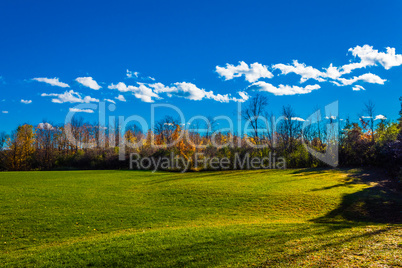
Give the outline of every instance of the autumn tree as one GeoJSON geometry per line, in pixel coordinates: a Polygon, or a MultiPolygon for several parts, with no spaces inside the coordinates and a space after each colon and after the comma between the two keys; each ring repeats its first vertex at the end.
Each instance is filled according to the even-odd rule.
{"type": "Polygon", "coordinates": [[[178,120],[177,120],[170,116],[165,116],[164,118],[157,122],[154,128],[154,132],[156,136],[156,143],[160,145],[164,144],[167,145],[171,144],[174,140],[173,138],[173,134],[176,129],[178,124],[179,124],[178,120]]]}
{"type": "Polygon", "coordinates": [[[12,134],[11,139],[9,139],[7,145],[10,151],[10,157],[8,158],[9,164],[11,170],[27,170],[31,169],[32,157],[35,150],[34,146],[35,140],[35,134],[32,126],[27,124],[19,126],[16,131],[12,134]]]}

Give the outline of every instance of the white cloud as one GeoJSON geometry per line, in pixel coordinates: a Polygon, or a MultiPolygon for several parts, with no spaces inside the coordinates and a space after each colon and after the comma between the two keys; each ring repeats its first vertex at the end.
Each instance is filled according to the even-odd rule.
{"type": "Polygon", "coordinates": [[[120,92],[127,92],[131,91],[123,82],[119,82],[119,83],[115,85],[113,84],[109,85],[108,88],[111,89],[116,89],[120,92]]]}
{"type": "Polygon", "coordinates": [[[37,127],[37,128],[42,129],[44,129],[49,130],[54,129],[52,125],[48,123],[39,123],[37,127]]]}
{"type": "Polygon", "coordinates": [[[298,117],[293,117],[290,119],[294,121],[298,121],[302,122],[307,121],[302,118],[298,117]]]}
{"type": "Polygon", "coordinates": [[[337,117],[335,116],[329,116],[331,117],[326,116],[325,119],[330,120],[328,119],[336,120],[337,117]]]}
{"type": "Polygon", "coordinates": [[[214,94],[213,91],[208,91],[199,88],[195,85],[191,83],[185,82],[179,82],[175,83],[171,86],[166,86],[161,83],[146,84],[142,83],[138,83],[139,86],[128,86],[121,82],[116,85],[112,84],[109,87],[109,89],[116,89],[121,92],[132,92],[133,95],[144,102],[154,102],[154,99],[161,99],[160,94],[166,94],[168,98],[175,96],[197,101],[205,99],[211,99],[219,102],[240,101],[244,101],[248,99],[248,95],[243,92],[239,95],[242,97],[238,99],[232,97],[228,94],[223,95],[221,94],[214,94]]]}
{"type": "Polygon", "coordinates": [[[79,77],[75,79],[77,80],[76,81],[85,86],[95,90],[99,90],[101,88],[95,80],[91,77],[79,77]]]}
{"type": "Polygon", "coordinates": [[[243,60],[236,66],[226,63],[226,67],[222,67],[216,66],[216,71],[220,76],[225,78],[225,80],[230,80],[235,77],[239,77],[245,74],[245,78],[248,82],[252,83],[262,78],[272,78],[273,74],[269,71],[267,67],[257,62],[250,65],[250,68],[243,60]]]}
{"type": "Polygon", "coordinates": [[[126,102],[126,100],[124,96],[122,95],[117,95],[119,96],[115,97],[115,99],[120,100],[118,101],[126,102]]]}
{"type": "Polygon", "coordinates": [[[67,103],[65,102],[74,103],[82,103],[99,102],[99,99],[93,98],[89,96],[82,97],[80,93],[71,90],[65,92],[61,94],[52,93],[50,94],[42,93],[41,96],[44,97],[50,96],[51,97],[57,97],[52,99],[52,102],[57,103],[67,103]]]}
{"type": "Polygon", "coordinates": [[[126,72],[126,74],[127,78],[131,78],[135,77],[138,78],[139,72],[133,72],[127,69],[126,72]]]}
{"type": "Polygon", "coordinates": [[[364,90],[366,89],[360,85],[356,85],[353,87],[353,91],[357,91],[364,90]]]}
{"type": "Polygon", "coordinates": [[[244,102],[248,100],[250,98],[248,94],[246,93],[248,92],[238,92],[239,96],[240,94],[241,100],[238,101],[240,102],[244,102]]]}
{"type": "Polygon", "coordinates": [[[206,97],[207,97],[208,94],[208,98],[213,98],[214,96],[212,91],[208,92],[207,93],[204,89],[200,89],[195,85],[191,83],[183,82],[176,82],[178,83],[174,83],[175,87],[170,87],[174,90],[170,92],[175,94],[174,95],[188,99],[193,100],[201,100],[206,97]]]}
{"type": "Polygon", "coordinates": [[[56,86],[64,88],[71,87],[67,84],[59,81],[59,78],[34,78],[32,79],[39,82],[43,82],[49,84],[53,86],[56,86]]]}
{"type": "Polygon", "coordinates": [[[277,87],[276,87],[269,83],[267,83],[263,81],[259,81],[254,83],[249,87],[252,90],[267,92],[273,93],[273,94],[278,96],[285,95],[290,95],[305,94],[310,93],[314,90],[321,88],[318,84],[312,85],[308,85],[304,87],[286,85],[282,85],[282,84],[277,87]]]}
{"type": "MultiPolygon", "coordinates": [[[[208,95],[208,98],[214,98],[215,96],[212,91],[208,92],[207,92],[203,89],[198,88],[197,86],[191,83],[183,82],[178,82],[173,84],[175,85],[170,87],[166,86],[161,83],[149,84],[150,87],[154,89],[155,93],[166,93],[168,97],[177,96],[177,97],[181,97],[192,100],[201,100],[207,97],[208,95]]],[[[217,97],[220,98],[225,98],[221,95],[223,97],[217,97]]]]}
{"type": "Polygon", "coordinates": [[[324,77],[336,80],[336,79],[340,77],[343,73],[342,74],[338,67],[333,66],[332,62],[329,67],[325,69],[325,73],[323,73],[323,77],[324,77]]]}
{"type": "MultiPolygon", "coordinates": [[[[286,64],[280,63],[272,65],[272,69],[279,70],[281,75],[286,75],[292,73],[300,76],[300,83],[303,83],[310,79],[320,82],[330,82],[338,86],[351,85],[358,81],[383,85],[386,80],[381,78],[377,75],[372,73],[368,73],[349,78],[342,77],[346,74],[350,74],[354,70],[374,66],[381,65],[387,70],[393,67],[402,65],[402,54],[395,54],[395,48],[386,47],[386,52],[381,52],[374,50],[372,46],[365,45],[363,46],[357,46],[348,50],[355,58],[359,59],[359,62],[352,62],[339,67],[335,66],[331,63],[328,68],[317,69],[295,60],[290,64],[286,64]]],[[[311,89],[317,89],[317,85],[305,87],[279,85],[281,86],[277,87],[265,82],[257,83],[260,78],[272,78],[272,74],[267,67],[259,63],[255,63],[249,66],[246,62],[241,61],[237,66],[227,63],[225,67],[216,66],[216,72],[222,77],[228,80],[245,75],[247,81],[252,83],[251,88],[260,87],[261,91],[266,91],[281,95],[303,94],[311,92],[311,89]]],[[[353,91],[364,90],[363,86],[357,85],[353,87],[353,91]]]]}
{"type": "Polygon", "coordinates": [[[20,102],[25,104],[29,104],[32,103],[32,100],[27,100],[21,99],[21,101],[20,102]]]}
{"type": "Polygon", "coordinates": [[[348,79],[340,77],[345,74],[350,73],[352,69],[361,68],[368,65],[365,63],[354,63],[342,66],[341,68],[336,67],[331,64],[325,71],[321,71],[310,66],[306,66],[305,64],[298,63],[298,61],[294,60],[293,65],[277,64],[273,65],[273,69],[278,69],[282,72],[280,73],[285,75],[290,73],[294,73],[301,76],[300,82],[302,83],[310,79],[313,79],[319,82],[325,82],[329,79],[336,80],[331,82],[339,86],[346,85],[350,85],[358,81],[362,81],[379,84],[384,84],[385,80],[374,74],[370,73],[365,74],[355,77],[348,79]]]}
{"type": "Polygon", "coordinates": [[[359,68],[364,68],[370,66],[374,66],[378,64],[382,65],[386,70],[390,69],[391,67],[398,66],[402,65],[402,54],[395,54],[395,48],[386,47],[387,52],[379,52],[378,50],[374,50],[372,46],[366,45],[362,46],[357,46],[348,50],[355,57],[361,58],[359,63],[354,63],[348,64],[342,67],[343,71],[349,74],[353,70],[359,68]]]}
{"type": "Polygon", "coordinates": [[[108,99],[103,100],[111,103],[116,104],[116,102],[114,100],[108,99]]]}
{"type": "Polygon", "coordinates": [[[304,63],[300,63],[299,64],[297,60],[293,60],[293,65],[277,64],[273,65],[274,70],[275,69],[279,69],[280,70],[282,74],[286,74],[293,73],[297,74],[301,76],[301,78],[300,82],[302,83],[310,79],[314,79],[320,82],[326,81],[321,77],[325,77],[326,75],[320,71],[310,66],[306,66],[304,63]]]}
{"type": "MultiPolygon", "coordinates": [[[[347,79],[348,78],[341,78],[341,76],[345,74],[350,73],[352,69],[361,68],[367,66],[367,63],[354,63],[342,66],[341,68],[336,67],[331,64],[327,69],[324,68],[325,72],[306,65],[302,63],[298,63],[298,60],[294,60],[292,65],[278,64],[273,65],[273,69],[278,69],[282,72],[280,73],[285,75],[290,73],[294,73],[301,76],[300,82],[302,83],[310,79],[315,80],[319,82],[324,82],[333,79],[331,82],[338,86],[350,85],[358,81],[362,81],[370,83],[380,84],[384,84],[385,80],[376,75],[371,73],[367,73],[362,75],[347,79]]],[[[355,90],[360,90],[363,88],[360,86],[353,89],[355,90]]]]}
{"type": "Polygon", "coordinates": [[[226,103],[230,101],[243,102],[250,97],[244,92],[239,92],[240,98],[235,98],[228,94],[223,95],[221,94],[214,94],[213,91],[208,91],[199,88],[194,84],[186,82],[176,82],[172,87],[165,86],[161,83],[150,84],[149,86],[154,89],[155,93],[166,93],[168,97],[175,96],[197,101],[205,99],[211,99],[220,102],[226,103]]]}
{"type": "Polygon", "coordinates": [[[362,81],[374,84],[379,84],[383,85],[386,80],[387,79],[382,79],[378,76],[374,74],[370,73],[368,73],[348,79],[342,78],[338,78],[338,82],[339,80],[341,83],[341,85],[350,85],[358,81],[362,81]]]}
{"type": "Polygon", "coordinates": [[[170,87],[166,86],[163,84],[159,82],[158,83],[148,84],[149,88],[150,86],[156,94],[163,93],[170,93],[174,91],[175,91],[175,89],[174,87],[170,87]]]}
{"type": "Polygon", "coordinates": [[[94,111],[90,109],[81,109],[73,108],[69,108],[70,113],[71,112],[75,112],[88,113],[94,113],[94,111]]]}
{"type": "Polygon", "coordinates": [[[387,118],[383,115],[379,114],[381,115],[377,115],[374,120],[386,120],[387,118]]]}
{"type": "Polygon", "coordinates": [[[154,93],[152,89],[148,87],[141,83],[140,85],[139,83],[139,87],[136,87],[132,86],[134,96],[144,102],[152,103],[155,100],[152,98],[160,99],[160,97],[155,93],[154,93]]]}
{"type": "Polygon", "coordinates": [[[342,76],[342,75],[351,73],[354,70],[374,66],[381,65],[387,70],[394,66],[398,66],[402,65],[402,54],[395,54],[395,48],[386,47],[387,52],[379,52],[378,50],[374,50],[372,46],[365,45],[363,46],[357,46],[348,50],[355,58],[359,58],[361,61],[346,64],[338,68],[334,67],[335,73],[334,77],[329,75],[327,76],[333,79],[336,79],[342,76]]]}
{"type": "Polygon", "coordinates": [[[154,98],[158,99],[160,98],[157,94],[153,92],[152,88],[150,88],[146,86],[142,83],[137,83],[139,84],[138,88],[137,86],[133,86],[131,85],[127,86],[122,82],[120,82],[116,85],[112,84],[107,88],[112,89],[116,89],[120,92],[132,92],[132,93],[135,97],[140,99],[144,102],[154,102],[154,98]]]}
{"type": "Polygon", "coordinates": [[[6,111],[2,111],[3,114],[8,114],[10,112],[6,111]]]}

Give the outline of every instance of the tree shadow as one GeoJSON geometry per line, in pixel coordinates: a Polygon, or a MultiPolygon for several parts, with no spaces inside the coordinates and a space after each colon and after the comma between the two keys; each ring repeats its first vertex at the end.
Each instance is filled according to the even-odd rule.
{"type": "Polygon", "coordinates": [[[371,170],[367,172],[363,171],[353,173],[346,178],[344,182],[336,185],[312,190],[317,191],[326,190],[337,187],[352,186],[353,184],[362,183],[367,184],[372,186],[361,191],[351,194],[347,194],[343,196],[340,206],[323,217],[311,220],[314,222],[321,223],[334,223],[344,221],[380,223],[402,223],[402,193],[397,190],[397,186],[379,170],[371,170]]]}

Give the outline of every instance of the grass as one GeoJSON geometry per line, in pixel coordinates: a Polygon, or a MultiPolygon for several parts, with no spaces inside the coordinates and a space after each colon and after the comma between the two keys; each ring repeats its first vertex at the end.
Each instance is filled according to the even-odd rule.
{"type": "Polygon", "coordinates": [[[391,267],[402,266],[401,252],[402,248],[402,206],[401,195],[377,183],[382,176],[372,172],[353,170],[340,170],[305,169],[299,170],[229,171],[225,172],[175,173],[156,173],[136,171],[69,171],[39,172],[0,172],[0,267],[105,266],[150,267],[251,267],[296,267],[303,266],[328,267],[391,267]]]}

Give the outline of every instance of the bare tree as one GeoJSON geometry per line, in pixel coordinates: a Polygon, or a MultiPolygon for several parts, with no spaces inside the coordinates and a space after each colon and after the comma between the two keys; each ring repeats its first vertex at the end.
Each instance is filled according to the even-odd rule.
{"type": "Polygon", "coordinates": [[[76,117],[72,118],[71,123],[72,134],[75,139],[75,144],[72,145],[75,147],[75,148],[76,153],[81,146],[83,138],[82,129],[82,128],[84,124],[83,121],[85,120],[81,117],[75,118],[76,117]]]}
{"type": "Polygon", "coordinates": [[[366,114],[368,121],[368,126],[370,131],[371,139],[371,140],[374,145],[375,140],[374,131],[374,123],[375,117],[374,119],[375,113],[375,105],[372,101],[368,101],[368,102],[364,104],[365,107],[363,112],[366,114]]]}
{"type": "Polygon", "coordinates": [[[296,120],[296,115],[292,107],[290,105],[288,106],[284,106],[282,110],[282,115],[284,118],[283,122],[281,123],[279,128],[285,148],[285,151],[287,148],[289,152],[293,152],[294,147],[294,143],[297,138],[299,138],[301,131],[301,122],[296,120]]]}
{"type": "MultiPolygon", "coordinates": [[[[256,96],[252,98],[247,108],[242,111],[242,116],[245,120],[250,121],[250,123],[253,129],[255,142],[256,141],[257,142],[259,138],[259,121],[261,120],[260,116],[265,115],[265,110],[268,104],[268,98],[259,94],[256,95],[256,96]]],[[[267,126],[264,128],[267,129],[267,126]]]]}
{"type": "Polygon", "coordinates": [[[206,137],[208,141],[210,139],[212,135],[215,131],[217,127],[217,122],[212,116],[208,116],[208,118],[207,116],[208,122],[206,122],[206,130],[207,128],[206,137]]]}

